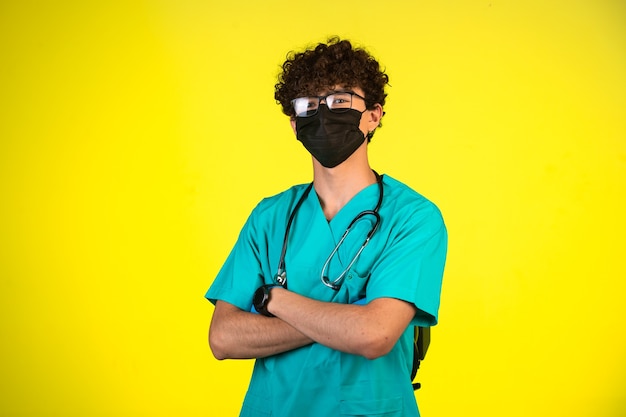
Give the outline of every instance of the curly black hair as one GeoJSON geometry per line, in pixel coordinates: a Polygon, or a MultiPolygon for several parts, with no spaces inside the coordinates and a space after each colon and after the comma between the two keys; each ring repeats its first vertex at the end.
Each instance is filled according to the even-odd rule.
{"type": "Polygon", "coordinates": [[[282,107],[283,113],[294,118],[295,113],[291,103],[294,98],[310,95],[316,95],[321,91],[336,86],[342,86],[347,88],[358,87],[364,91],[366,108],[371,110],[376,103],[384,106],[386,97],[385,86],[389,84],[389,79],[376,60],[368,52],[361,48],[354,48],[348,40],[342,40],[337,37],[331,37],[326,44],[320,42],[316,47],[300,52],[289,52],[278,77],[278,82],[275,86],[275,99],[282,107]]]}

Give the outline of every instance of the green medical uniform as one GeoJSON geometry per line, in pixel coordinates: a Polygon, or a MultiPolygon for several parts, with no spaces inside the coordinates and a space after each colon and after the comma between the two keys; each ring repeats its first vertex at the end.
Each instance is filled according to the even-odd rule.
{"type": "MultiPolygon", "coordinates": [[[[435,205],[405,185],[388,176],[383,176],[384,196],[379,212],[381,218],[380,227],[347,274],[339,291],[326,287],[319,278],[323,266],[351,221],[362,211],[374,209],[380,196],[377,183],[367,187],[351,199],[330,222],[326,220],[316,193],[312,190],[297,212],[290,231],[285,261],[289,290],[317,300],[340,303],[354,303],[364,298],[368,302],[376,298],[389,297],[403,300],[415,305],[418,309],[411,325],[431,326],[436,324],[447,245],[447,233],[441,214],[435,205]]],[[[257,359],[240,416],[322,417],[327,416],[419,416],[410,377],[413,355],[412,343],[413,327],[409,326],[389,354],[373,360],[338,351],[316,343],[271,357],[257,359]]],[[[307,185],[298,185],[280,194],[261,201],[251,214],[241,232],[236,244],[206,295],[210,301],[223,300],[246,311],[251,311],[253,292],[264,283],[273,283],[282,247],[286,225],[293,209],[307,185]]],[[[370,214],[357,222],[331,261],[327,274],[331,281],[341,274],[355,256],[372,226],[373,218],[370,214]]]]}

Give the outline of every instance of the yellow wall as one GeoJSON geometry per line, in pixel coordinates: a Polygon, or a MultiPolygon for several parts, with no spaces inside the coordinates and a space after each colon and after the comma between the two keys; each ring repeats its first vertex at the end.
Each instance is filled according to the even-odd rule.
{"type": "Polygon", "coordinates": [[[310,161],[272,97],[275,77],[286,52],[337,33],[369,48],[387,68],[391,78],[386,118],[369,149],[374,167],[411,185],[440,205],[449,226],[450,244],[439,325],[418,379],[425,385],[417,395],[424,416],[626,416],[626,265],[626,4],[616,0],[496,1],[225,1],[169,1],[156,2],[3,1],[0,7],[0,361],[0,416],[236,416],[252,363],[214,361],[205,342],[212,307],[202,296],[228,253],[248,213],[260,198],[310,178],[310,161]]]}

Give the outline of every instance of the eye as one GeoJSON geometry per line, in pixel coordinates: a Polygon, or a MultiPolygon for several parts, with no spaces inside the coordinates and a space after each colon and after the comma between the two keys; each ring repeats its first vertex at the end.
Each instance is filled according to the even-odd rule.
{"type": "Polygon", "coordinates": [[[294,111],[297,116],[301,116],[315,111],[318,106],[318,99],[315,97],[299,97],[301,98],[294,99],[292,103],[293,105],[294,111]]]}
{"type": "Polygon", "coordinates": [[[336,93],[327,97],[327,102],[330,102],[330,107],[337,109],[346,109],[351,107],[351,95],[348,93],[336,93]]]}

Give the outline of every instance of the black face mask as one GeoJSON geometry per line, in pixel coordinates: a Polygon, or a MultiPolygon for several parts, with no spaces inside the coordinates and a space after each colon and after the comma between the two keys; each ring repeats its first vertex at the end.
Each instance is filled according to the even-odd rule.
{"type": "Polygon", "coordinates": [[[326,168],[333,168],[346,160],[363,144],[365,137],[359,127],[362,112],[353,109],[340,113],[330,111],[326,105],[321,105],[315,115],[308,117],[296,117],[296,126],[297,138],[312,155],[326,168]]]}

